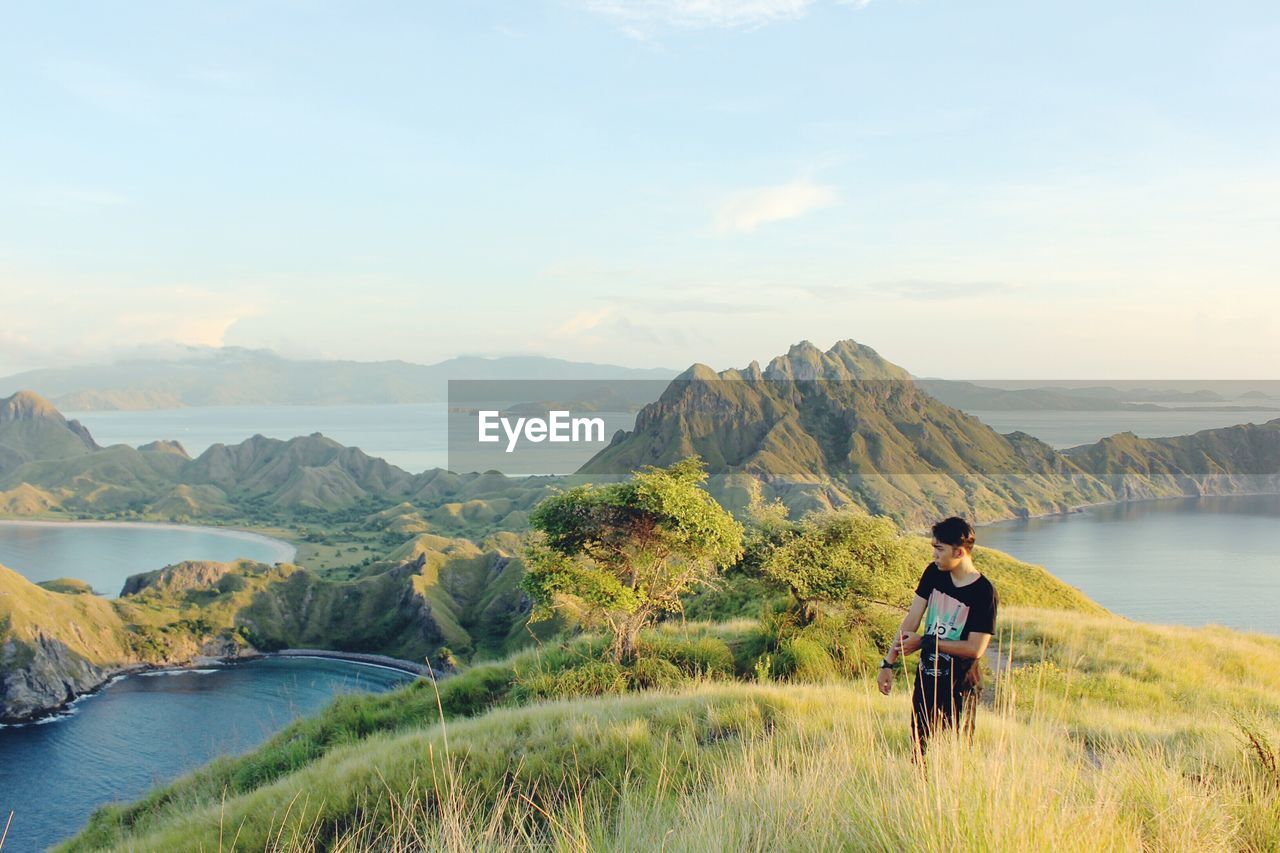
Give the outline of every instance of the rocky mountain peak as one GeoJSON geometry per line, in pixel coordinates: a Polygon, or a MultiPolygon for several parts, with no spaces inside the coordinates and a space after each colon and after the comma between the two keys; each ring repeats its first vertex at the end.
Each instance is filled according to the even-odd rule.
{"type": "Polygon", "coordinates": [[[27,421],[47,419],[65,424],[65,419],[50,402],[35,392],[27,390],[22,390],[0,401],[0,422],[27,421]]]}

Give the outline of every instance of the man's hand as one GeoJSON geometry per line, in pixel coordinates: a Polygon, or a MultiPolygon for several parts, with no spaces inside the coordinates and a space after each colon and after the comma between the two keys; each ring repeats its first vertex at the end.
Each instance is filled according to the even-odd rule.
{"type": "Polygon", "coordinates": [[[883,695],[889,695],[891,691],[893,683],[893,670],[890,668],[881,668],[877,680],[877,684],[880,691],[883,695]]]}
{"type": "Polygon", "coordinates": [[[895,641],[895,646],[900,657],[913,653],[919,649],[921,645],[923,637],[920,633],[912,632],[902,632],[895,641]]]}

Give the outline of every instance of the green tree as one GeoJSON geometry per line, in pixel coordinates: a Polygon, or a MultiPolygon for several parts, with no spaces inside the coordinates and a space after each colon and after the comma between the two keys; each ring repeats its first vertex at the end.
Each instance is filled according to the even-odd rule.
{"type": "Polygon", "coordinates": [[[529,518],[535,533],[526,550],[526,575],[521,583],[535,604],[532,621],[548,618],[558,610],[588,627],[604,627],[613,634],[612,655],[618,662],[635,660],[640,631],[664,612],[679,612],[682,592],[711,582],[722,569],[741,557],[743,529],[701,486],[706,479],[701,460],[694,455],[667,468],[645,467],[626,482],[601,486],[586,485],[552,495],[536,505],[529,518]]]}
{"type": "Polygon", "coordinates": [[[860,598],[883,602],[899,595],[904,583],[911,583],[916,568],[911,555],[895,524],[888,518],[857,515],[849,512],[830,512],[809,515],[786,530],[773,529],[773,535],[757,538],[760,549],[754,558],[762,577],[789,588],[796,600],[802,618],[808,623],[817,615],[819,604],[847,602],[860,598]]]}

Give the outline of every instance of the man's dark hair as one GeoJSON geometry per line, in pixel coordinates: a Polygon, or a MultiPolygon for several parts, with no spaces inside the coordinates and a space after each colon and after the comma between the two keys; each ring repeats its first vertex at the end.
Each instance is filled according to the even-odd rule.
{"type": "Polygon", "coordinates": [[[969,523],[962,518],[953,516],[936,523],[932,527],[932,535],[937,542],[955,547],[964,547],[971,551],[976,539],[975,531],[969,523]]]}

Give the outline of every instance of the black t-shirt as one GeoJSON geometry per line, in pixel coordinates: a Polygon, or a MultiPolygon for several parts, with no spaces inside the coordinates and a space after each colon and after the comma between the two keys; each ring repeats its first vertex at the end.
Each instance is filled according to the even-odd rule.
{"type": "MultiPolygon", "coordinates": [[[[969,584],[958,587],[952,582],[950,573],[941,571],[935,563],[930,563],[923,572],[915,593],[927,602],[922,634],[948,640],[965,640],[972,632],[993,634],[998,605],[998,596],[992,583],[983,574],[969,584]]],[[[977,687],[980,681],[980,667],[973,665],[975,659],[939,653],[922,655],[917,676],[924,678],[948,679],[959,689],[969,690],[977,687]]]]}

